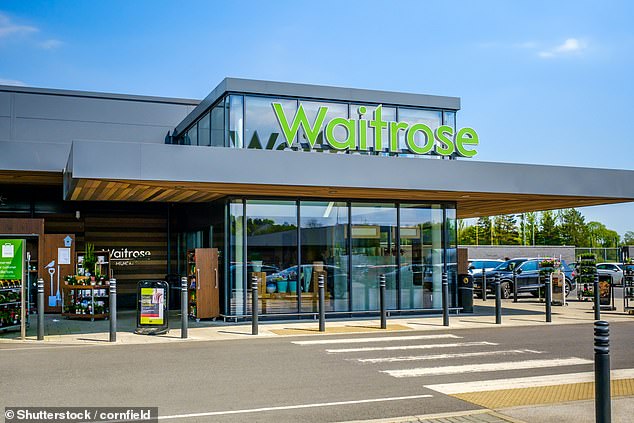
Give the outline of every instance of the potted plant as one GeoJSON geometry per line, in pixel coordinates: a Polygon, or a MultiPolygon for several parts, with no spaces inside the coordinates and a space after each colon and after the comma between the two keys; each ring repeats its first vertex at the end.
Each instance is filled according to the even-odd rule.
{"type": "Polygon", "coordinates": [[[261,272],[262,268],[263,262],[259,253],[255,252],[251,254],[251,261],[253,269],[253,272],[261,272]]]}
{"type": "Polygon", "coordinates": [[[85,246],[83,264],[85,272],[89,273],[85,276],[93,275],[95,271],[96,259],[94,252],[94,244],[90,243],[86,243],[85,246]]]}
{"type": "Polygon", "coordinates": [[[279,276],[276,278],[277,288],[277,292],[280,293],[286,293],[288,289],[288,282],[283,276],[279,276]]]}
{"type": "Polygon", "coordinates": [[[293,271],[290,271],[288,275],[288,287],[291,294],[295,294],[297,290],[297,273],[293,271]]]}

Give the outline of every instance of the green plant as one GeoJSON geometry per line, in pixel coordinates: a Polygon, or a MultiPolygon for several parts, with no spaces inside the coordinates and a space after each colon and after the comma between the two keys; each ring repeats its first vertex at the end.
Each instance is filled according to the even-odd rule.
{"type": "Polygon", "coordinates": [[[94,244],[90,243],[85,243],[84,260],[84,264],[83,262],[84,269],[92,274],[94,274],[96,262],[96,258],[94,254],[94,244]]]}

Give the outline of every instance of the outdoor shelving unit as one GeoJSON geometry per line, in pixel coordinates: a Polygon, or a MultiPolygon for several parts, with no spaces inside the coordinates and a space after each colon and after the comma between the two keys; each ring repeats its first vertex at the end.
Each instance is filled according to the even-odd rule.
{"type": "Polygon", "coordinates": [[[624,275],[623,282],[623,287],[624,309],[628,314],[634,314],[634,263],[628,263],[623,266],[624,275]]]}
{"type": "Polygon", "coordinates": [[[63,316],[70,319],[88,319],[92,321],[96,319],[109,319],[109,285],[70,285],[66,284],[62,286],[63,298],[63,316]]]}
{"type": "Polygon", "coordinates": [[[19,330],[21,326],[21,304],[22,282],[19,280],[0,280],[0,332],[2,331],[19,330]]]}
{"type": "Polygon", "coordinates": [[[594,255],[591,256],[593,257],[581,255],[578,260],[577,265],[577,275],[578,280],[577,285],[577,292],[578,298],[584,300],[593,299],[594,293],[594,283],[597,272],[596,263],[596,259],[594,255]]]}

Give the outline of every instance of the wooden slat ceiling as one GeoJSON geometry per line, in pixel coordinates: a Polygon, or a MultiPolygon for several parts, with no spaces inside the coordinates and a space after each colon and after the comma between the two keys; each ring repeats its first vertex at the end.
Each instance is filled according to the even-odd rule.
{"type": "Polygon", "coordinates": [[[0,171],[0,184],[4,183],[9,184],[27,184],[50,185],[62,185],[62,173],[58,172],[14,171],[0,171]]]}
{"type": "Polygon", "coordinates": [[[131,201],[154,202],[208,202],[228,195],[239,196],[243,195],[262,196],[331,198],[344,199],[372,199],[410,201],[450,201],[458,203],[458,217],[464,218],[564,208],[617,203],[631,201],[627,199],[543,195],[432,191],[318,187],[231,184],[158,181],[99,180],[79,179],[76,183],[69,199],[79,201],[131,201]]]}

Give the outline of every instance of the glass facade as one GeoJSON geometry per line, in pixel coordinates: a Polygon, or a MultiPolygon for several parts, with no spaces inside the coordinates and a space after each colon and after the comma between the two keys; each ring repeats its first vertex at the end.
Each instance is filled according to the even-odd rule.
{"type": "Polygon", "coordinates": [[[450,304],[456,305],[456,213],[453,205],[380,202],[356,202],[313,200],[238,199],[228,202],[227,241],[228,262],[226,316],[249,316],[251,303],[250,282],[254,275],[261,281],[258,296],[261,313],[267,315],[284,315],[302,313],[316,313],[318,309],[318,279],[323,275],[326,292],[326,311],[350,313],[379,310],[379,276],[385,274],[387,308],[393,310],[440,310],[442,273],[447,271],[450,284],[450,304]]]}

